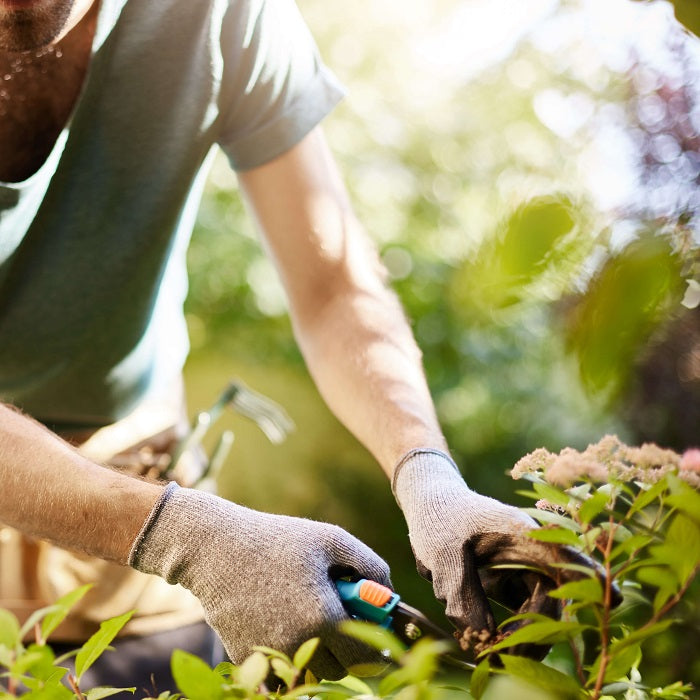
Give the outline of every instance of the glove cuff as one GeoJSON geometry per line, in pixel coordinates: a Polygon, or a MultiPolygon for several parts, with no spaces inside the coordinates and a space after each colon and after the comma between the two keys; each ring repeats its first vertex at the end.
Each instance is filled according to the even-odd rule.
{"type": "Polygon", "coordinates": [[[145,521],[139,533],[132,544],[127,562],[127,564],[133,568],[138,568],[140,559],[143,553],[142,546],[148,534],[163,510],[167,502],[180,487],[174,482],[170,482],[163,491],[153,507],[149,515],[145,521]]]}
{"type": "Polygon", "coordinates": [[[461,474],[456,464],[449,455],[440,450],[432,448],[417,448],[409,451],[398,461],[393,473],[391,486],[393,494],[399,505],[402,509],[401,496],[413,492],[420,481],[433,481],[437,479],[458,480],[464,484],[461,474]]]}

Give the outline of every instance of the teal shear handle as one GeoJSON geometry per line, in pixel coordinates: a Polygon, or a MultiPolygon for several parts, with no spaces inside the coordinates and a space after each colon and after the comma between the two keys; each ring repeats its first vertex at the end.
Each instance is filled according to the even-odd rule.
{"type": "MultiPolygon", "coordinates": [[[[336,580],[335,583],[340,597],[348,613],[354,618],[375,623],[392,632],[409,647],[425,635],[448,643],[448,648],[456,648],[455,638],[430,621],[422,612],[402,602],[400,596],[387,587],[375,581],[364,579],[356,581],[336,580]]],[[[463,670],[472,671],[476,668],[475,664],[450,654],[443,654],[441,658],[447,663],[463,670]]]]}
{"type": "Polygon", "coordinates": [[[400,596],[378,582],[366,579],[354,581],[337,580],[335,583],[341,599],[349,613],[356,618],[376,623],[385,628],[391,629],[393,619],[392,613],[400,601],[400,596]]]}

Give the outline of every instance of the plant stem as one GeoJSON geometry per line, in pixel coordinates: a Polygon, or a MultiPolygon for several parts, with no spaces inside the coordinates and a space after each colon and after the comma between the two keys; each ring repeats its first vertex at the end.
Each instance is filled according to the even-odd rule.
{"type": "Polygon", "coordinates": [[[643,630],[657,622],[673,608],[683,597],[700,569],[697,565],[686,581],[676,594],[669,599],[639,630],[643,630]]]}
{"type": "Polygon", "coordinates": [[[605,675],[610,658],[608,651],[608,647],[610,642],[610,634],[609,625],[612,601],[612,575],[610,558],[616,527],[614,520],[610,515],[606,544],[603,550],[605,575],[603,608],[601,619],[601,629],[600,633],[601,643],[600,663],[592,698],[596,700],[600,697],[601,691],[604,683],[605,675]]]}
{"type": "Polygon", "coordinates": [[[76,679],[72,674],[68,674],[67,679],[68,683],[76,696],[80,700],[86,700],[84,695],[79,688],[78,683],[76,679]]]}
{"type": "MultiPolygon", "coordinates": [[[[583,660],[580,651],[573,638],[570,638],[568,642],[573,654],[576,672],[578,678],[581,685],[585,687],[586,681],[585,673],[583,667],[583,660]]],[[[582,524],[578,518],[578,511],[576,511],[573,516],[576,522],[580,523],[584,536],[590,529],[590,524],[582,524]]],[[[566,619],[570,620],[576,617],[566,612],[566,619]]]]}
{"type": "Polygon", "coordinates": [[[583,666],[583,660],[574,639],[569,639],[569,645],[572,651],[574,658],[575,665],[576,671],[579,681],[582,686],[585,686],[586,680],[584,671],[583,666]]]}

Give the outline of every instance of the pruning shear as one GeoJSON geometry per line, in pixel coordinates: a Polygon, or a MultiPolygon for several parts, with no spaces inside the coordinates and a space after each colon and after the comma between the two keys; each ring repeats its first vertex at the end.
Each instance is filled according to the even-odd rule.
{"type": "MultiPolygon", "coordinates": [[[[416,643],[420,638],[427,637],[448,642],[452,645],[456,644],[454,637],[428,619],[424,613],[401,601],[400,596],[389,588],[375,581],[368,579],[360,579],[355,581],[339,580],[334,581],[347,612],[355,619],[373,622],[392,632],[409,647],[416,643]]],[[[446,663],[470,672],[476,668],[476,664],[468,662],[448,654],[441,657],[446,663]]]]}

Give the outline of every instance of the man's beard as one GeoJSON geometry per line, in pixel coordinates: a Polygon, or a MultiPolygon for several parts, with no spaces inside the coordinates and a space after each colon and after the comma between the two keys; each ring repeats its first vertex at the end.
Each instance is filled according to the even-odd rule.
{"type": "Polygon", "coordinates": [[[36,5],[25,8],[10,8],[4,7],[0,3],[0,50],[15,52],[27,51],[40,48],[50,43],[58,36],[65,26],[70,15],[74,0],[46,0],[36,5]]]}

